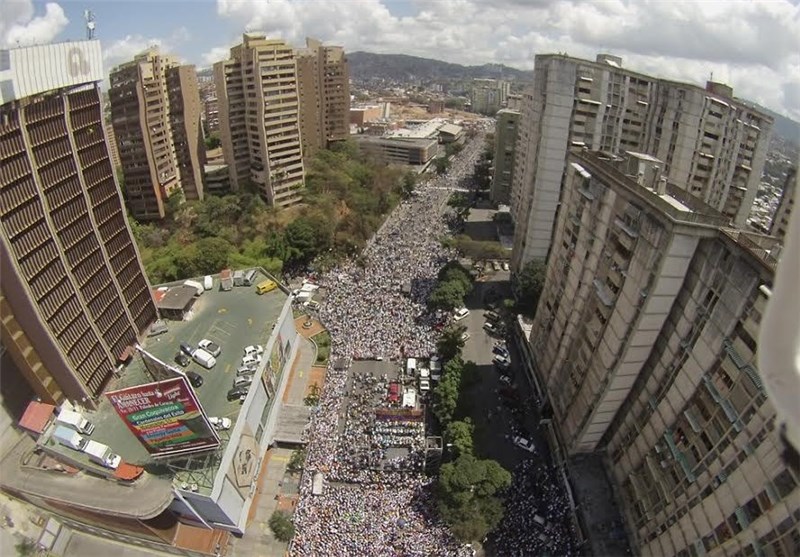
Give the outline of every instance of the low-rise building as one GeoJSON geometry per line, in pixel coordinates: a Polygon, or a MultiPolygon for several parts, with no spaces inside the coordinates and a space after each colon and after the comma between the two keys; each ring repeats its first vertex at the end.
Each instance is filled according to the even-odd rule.
{"type": "Polygon", "coordinates": [[[437,139],[390,137],[356,136],[357,143],[362,152],[370,154],[388,163],[414,166],[420,171],[424,170],[432,160],[439,153],[439,145],[437,139]]]}

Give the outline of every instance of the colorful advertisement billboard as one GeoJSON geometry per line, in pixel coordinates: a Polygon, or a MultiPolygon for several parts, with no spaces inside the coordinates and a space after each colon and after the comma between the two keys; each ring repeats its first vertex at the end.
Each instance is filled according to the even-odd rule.
{"type": "Polygon", "coordinates": [[[166,456],[216,448],[219,444],[219,438],[204,413],[187,379],[183,377],[176,377],[158,382],[135,386],[106,393],[111,403],[128,428],[154,457],[166,456]]]}

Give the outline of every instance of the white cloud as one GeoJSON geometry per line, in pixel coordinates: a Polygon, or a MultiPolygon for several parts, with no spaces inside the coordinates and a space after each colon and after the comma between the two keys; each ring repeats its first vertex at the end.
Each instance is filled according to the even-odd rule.
{"type": "MultiPolygon", "coordinates": [[[[349,0],[341,3],[324,0],[271,0],[265,3],[242,0],[217,0],[217,13],[243,29],[258,30],[300,46],[308,35],[350,50],[411,54],[467,64],[498,62],[530,70],[536,53],[561,52],[593,59],[597,52],[606,51],[622,56],[627,67],[670,78],[703,84],[711,72],[734,87],[735,95],[756,101],[800,120],[800,7],[789,0],[755,0],[743,2],[608,0],[412,0],[413,16],[397,17],[379,0],[349,0]]],[[[206,62],[223,50],[214,49],[203,56],[206,62]]]]}
{"type": "Polygon", "coordinates": [[[25,46],[52,42],[65,29],[69,21],[60,5],[55,3],[46,3],[44,15],[35,16],[32,0],[4,0],[0,5],[0,46],[6,47],[25,46]]]}
{"type": "Polygon", "coordinates": [[[230,47],[220,46],[218,47],[214,47],[208,51],[202,54],[201,58],[203,65],[210,66],[217,62],[228,58],[230,53],[230,47]]]}
{"type": "Polygon", "coordinates": [[[127,35],[123,38],[108,42],[102,41],[103,60],[106,74],[117,65],[130,61],[138,54],[152,47],[158,47],[162,53],[178,56],[176,49],[191,38],[190,32],[184,27],[179,27],[166,38],[154,37],[147,37],[140,34],[127,35]]]}

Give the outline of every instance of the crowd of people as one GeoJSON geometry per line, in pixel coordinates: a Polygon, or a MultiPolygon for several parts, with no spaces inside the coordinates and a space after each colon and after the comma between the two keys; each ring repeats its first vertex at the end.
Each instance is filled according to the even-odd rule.
{"type": "Polygon", "coordinates": [[[493,549],[493,554],[511,557],[520,557],[530,555],[552,555],[567,556],[580,554],[575,546],[576,535],[570,516],[570,507],[564,494],[561,480],[556,469],[537,460],[525,460],[518,465],[513,474],[512,484],[509,489],[505,504],[505,514],[500,524],[489,536],[487,545],[493,549]]]}
{"type": "Polygon", "coordinates": [[[384,420],[376,418],[373,395],[379,393],[368,384],[356,393],[348,382],[348,366],[343,360],[384,358],[398,360],[405,356],[426,356],[434,353],[437,337],[436,326],[443,316],[429,313],[424,304],[435,283],[437,272],[454,254],[441,245],[440,240],[447,230],[443,214],[450,191],[470,174],[484,144],[481,133],[462,152],[446,174],[426,181],[392,213],[366,250],[360,263],[353,260],[329,272],[321,281],[327,292],[319,315],[332,337],[332,355],[325,385],[306,432],[308,444],[305,471],[322,471],[327,480],[321,495],[311,495],[313,473],[304,473],[300,485],[300,498],[294,514],[296,533],[289,551],[295,556],[375,556],[472,555],[472,549],[457,542],[433,510],[432,481],[422,473],[419,439],[424,442],[424,429],[408,420],[384,420]],[[387,451],[403,437],[412,442],[408,457],[387,457],[387,451]],[[357,439],[366,452],[353,451],[357,439]],[[390,466],[375,466],[378,457],[390,466]],[[410,292],[404,288],[410,281],[410,292]]]}

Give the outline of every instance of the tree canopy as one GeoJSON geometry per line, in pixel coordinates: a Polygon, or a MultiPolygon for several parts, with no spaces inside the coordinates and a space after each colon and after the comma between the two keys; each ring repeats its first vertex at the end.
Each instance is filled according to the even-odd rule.
{"type": "Polygon", "coordinates": [[[217,272],[228,266],[243,268],[259,266],[274,274],[279,274],[285,265],[304,264],[322,256],[331,260],[356,253],[374,233],[394,206],[414,189],[415,178],[402,170],[362,156],[352,141],[338,142],[328,150],[321,150],[306,165],[306,186],[303,205],[283,210],[268,207],[256,192],[246,190],[222,196],[207,195],[202,201],[183,201],[182,196],[172,196],[168,201],[168,217],[161,222],[143,224],[130,220],[151,283],[162,283],[217,272]]]}
{"type": "Polygon", "coordinates": [[[540,297],[544,287],[547,267],[544,262],[537,260],[530,260],[523,268],[517,277],[518,292],[519,296],[518,301],[518,308],[521,313],[533,317],[540,297]]]}
{"type": "Polygon", "coordinates": [[[444,521],[449,525],[454,535],[464,543],[480,540],[499,523],[503,515],[503,507],[500,495],[511,484],[511,474],[494,460],[480,460],[470,453],[463,453],[455,461],[441,465],[437,488],[437,496],[439,512],[444,521]]]}
{"type": "Polygon", "coordinates": [[[463,421],[453,421],[448,424],[445,430],[444,438],[448,446],[452,445],[453,454],[460,455],[472,453],[474,448],[473,437],[475,427],[470,418],[466,417],[463,421]]]}

